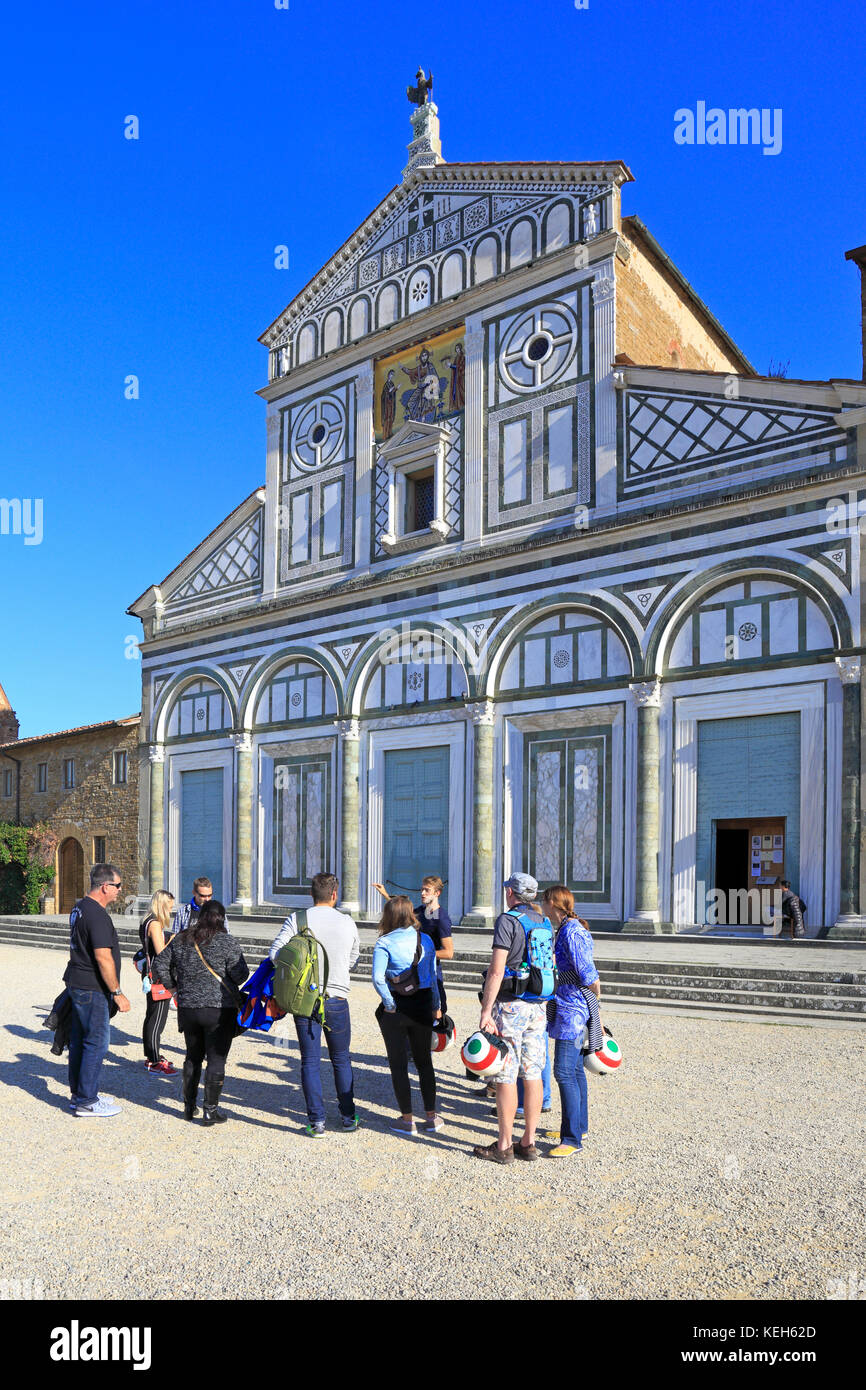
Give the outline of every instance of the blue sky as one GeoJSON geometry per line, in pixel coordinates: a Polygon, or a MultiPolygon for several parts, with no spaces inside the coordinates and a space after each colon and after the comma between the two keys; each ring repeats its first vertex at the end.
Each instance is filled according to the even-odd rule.
{"type": "Polygon", "coordinates": [[[445,159],[624,159],[637,181],[624,190],[623,211],[640,215],[760,372],[780,360],[792,378],[856,377],[861,375],[858,274],[842,253],[866,241],[863,148],[866,42],[859,3],[727,3],[720,6],[628,0],[542,0],[415,7],[292,0],[286,12],[269,0],[68,4],[51,1],[5,13],[0,120],[0,497],[43,500],[43,542],[0,534],[0,677],[26,736],[130,714],[139,708],[139,661],[126,659],[127,636],[141,631],[124,610],[150,583],[159,581],[264,478],[264,405],[253,393],[266,382],[266,354],[256,338],[399,178],[411,133],[404,91],[420,62],[434,71],[445,159]],[[768,157],[760,147],[677,145],[674,112],[698,103],[782,110],[782,148],[768,157]],[[140,140],[124,139],[124,117],[139,116],[140,140]],[[290,268],[273,268],[277,244],[289,246],[290,268]],[[140,379],[140,399],[123,398],[128,374],[140,379]]]}

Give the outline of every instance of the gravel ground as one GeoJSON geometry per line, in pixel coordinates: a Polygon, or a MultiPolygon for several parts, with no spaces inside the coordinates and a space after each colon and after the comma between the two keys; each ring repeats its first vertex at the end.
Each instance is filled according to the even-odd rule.
{"type": "MultiPolygon", "coordinates": [[[[369,985],[352,991],[356,1094],[362,1129],[340,1134],[330,1068],[323,1067],[330,1125],[325,1141],[306,1139],[297,1046],[287,1051],[262,1038],[238,1039],[229,1058],[223,1102],[231,1122],[211,1129],[182,1122],[179,1079],[166,1081],[145,1074],[140,1039],[144,998],[134,994],[132,1013],[116,1018],[101,1087],[124,1105],[121,1116],[99,1121],[76,1120],[67,1110],[66,1061],[53,1056],[41,1021],[58,990],[65,959],[59,952],[2,946],[2,1267],[5,1281],[40,1279],[44,1298],[279,1298],[536,1297],[690,1299],[824,1299],[866,1289],[863,1036],[859,1033],[617,1011],[614,1026],[625,1057],[619,1075],[590,1079],[590,1136],[584,1153],[569,1160],[497,1167],[469,1157],[470,1146],[494,1137],[488,1102],[472,1097],[455,1049],[437,1061],[444,1132],[434,1138],[400,1139],[385,1129],[395,1107],[369,985]]],[[[478,1022],[472,996],[453,994],[448,1004],[463,1038],[478,1022]]],[[[179,1067],[183,1050],[173,1014],[164,1033],[164,1053],[179,1067]]]]}

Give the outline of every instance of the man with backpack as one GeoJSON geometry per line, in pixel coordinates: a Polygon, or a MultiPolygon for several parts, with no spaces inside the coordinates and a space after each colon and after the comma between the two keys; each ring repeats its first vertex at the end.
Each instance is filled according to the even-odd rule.
{"type": "Polygon", "coordinates": [[[494,923],[492,960],[485,977],[479,1029],[500,1035],[508,1045],[508,1056],[501,1072],[495,1077],[499,1136],[490,1146],[477,1146],[472,1150],[476,1157],[500,1163],[511,1163],[517,1158],[532,1161],[539,1157],[534,1140],[543,1100],[542,1074],[547,1055],[547,1001],[554,996],[556,985],[552,925],[537,905],[538,883],[529,874],[515,873],[505,882],[507,909],[494,923]],[[511,1142],[517,1107],[517,1077],[524,1079],[524,1133],[520,1143],[511,1142]]]}
{"type": "MultiPolygon", "coordinates": [[[[313,905],[306,913],[306,923],[300,926],[295,914],[290,914],[270,948],[270,958],[275,964],[282,948],[297,935],[309,933],[315,944],[313,948],[319,958],[313,966],[311,984],[319,980],[318,970],[324,965],[325,974],[323,1003],[306,1017],[292,1010],[301,1053],[301,1077],[308,1117],[305,1133],[312,1138],[324,1137],[326,1116],[321,1081],[321,1039],[324,1026],[325,1039],[332,1066],[343,1131],[352,1131],[358,1128],[359,1121],[355,1109],[350,1052],[351,1030],[349,1009],[350,971],[360,955],[360,942],[357,927],[352,917],[336,910],[339,883],[333,874],[322,872],[314,876],[311,882],[313,905]]],[[[278,980],[275,976],[275,996],[278,1000],[278,980]]]]}

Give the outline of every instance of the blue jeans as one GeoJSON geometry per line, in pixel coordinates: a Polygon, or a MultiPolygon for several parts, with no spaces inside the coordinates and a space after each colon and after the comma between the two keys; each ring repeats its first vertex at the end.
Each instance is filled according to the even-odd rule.
{"type": "Polygon", "coordinates": [[[103,1061],[109,1049],[109,1002],[102,990],[89,990],[70,988],[69,993],[73,1008],[70,1016],[68,1077],[71,1095],[81,1106],[90,1106],[97,1102],[99,1080],[103,1061]]]}
{"type": "Polygon", "coordinates": [[[588,1131],[588,1111],[587,1084],[580,1039],[574,1040],[555,1039],[554,1074],[560,1090],[562,1117],[560,1143],[582,1148],[582,1138],[588,1131]]]}
{"type": "MultiPolygon", "coordinates": [[[[543,1092],[543,1108],[548,1109],[551,1104],[551,1066],[549,1050],[549,1039],[548,1037],[546,1051],[546,1062],[542,1072],[543,1092]]],[[[523,1078],[518,1077],[517,1083],[518,1109],[522,1110],[524,1106],[523,1078]]]]}
{"type": "MultiPolygon", "coordinates": [[[[325,999],[325,1040],[333,1070],[340,1113],[345,1119],[355,1115],[352,1071],[349,1053],[351,1030],[348,1000],[340,996],[325,999]]],[[[313,1019],[294,1017],[301,1054],[301,1080],[310,1124],[324,1122],[326,1115],[323,1096],[320,1070],[322,1025],[313,1019]]]]}

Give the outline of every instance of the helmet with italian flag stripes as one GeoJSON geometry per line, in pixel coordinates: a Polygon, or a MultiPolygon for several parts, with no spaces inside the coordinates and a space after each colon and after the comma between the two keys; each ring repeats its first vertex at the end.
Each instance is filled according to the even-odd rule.
{"type": "Polygon", "coordinates": [[[502,1038],[495,1034],[480,1030],[473,1033],[466,1041],[461,1050],[461,1058],[467,1070],[489,1079],[497,1075],[502,1069],[509,1049],[502,1038]]]}
{"type": "Polygon", "coordinates": [[[594,1074],[605,1075],[615,1072],[621,1066],[622,1054],[618,1044],[608,1028],[604,1026],[603,1031],[604,1036],[602,1047],[595,1052],[587,1053],[584,1057],[585,1070],[594,1074]]]}

